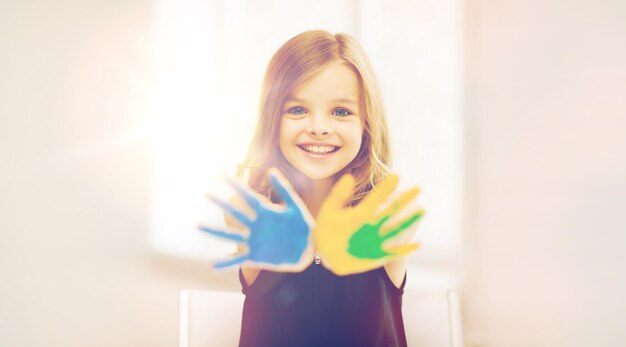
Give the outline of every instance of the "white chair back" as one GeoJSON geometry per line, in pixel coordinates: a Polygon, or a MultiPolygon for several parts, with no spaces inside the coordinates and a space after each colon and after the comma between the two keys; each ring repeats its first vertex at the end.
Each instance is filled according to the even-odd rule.
{"type": "Polygon", "coordinates": [[[460,301],[458,293],[453,290],[430,291],[405,290],[402,307],[403,317],[408,346],[427,347],[463,347],[461,323],[460,301]]]}

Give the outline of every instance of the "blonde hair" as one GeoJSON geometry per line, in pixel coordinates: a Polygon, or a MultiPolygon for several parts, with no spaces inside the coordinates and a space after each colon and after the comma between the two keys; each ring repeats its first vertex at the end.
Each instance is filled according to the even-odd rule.
{"type": "Polygon", "coordinates": [[[279,141],[282,107],[292,90],[302,82],[331,64],[341,62],[355,71],[358,78],[360,99],[364,126],[361,147],[354,160],[338,173],[337,178],[346,173],[352,174],[356,180],[356,187],[351,204],[357,204],[378,181],[389,173],[390,156],[388,130],[380,90],[371,65],[361,45],[349,35],[340,33],[333,35],[325,31],[306,31],[292,38],[279,48],[269,63],[263,83],[259,111],[259,121],[245,161],[238,168],[238,176],[246,181],[252,189],[264,195],[272,197],[273,193],[266,176],[267,169],[273,166],[278,167],[288,178],[300,196],[306,201],[307,197],[301,183],[304,175],[289,164],[279,149],[279,141]]]}

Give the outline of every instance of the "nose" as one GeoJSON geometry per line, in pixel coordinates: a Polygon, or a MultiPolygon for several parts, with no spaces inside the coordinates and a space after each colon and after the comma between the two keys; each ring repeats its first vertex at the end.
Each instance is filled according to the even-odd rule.
{"type": "Polygon", "coordinates": [[[309,134],[316,136],[325,136],[329,135],[332,131],[328,120],[324,115],[315,115],[310,118],[310,122],[308,126],[308,130],[309,134]]]}

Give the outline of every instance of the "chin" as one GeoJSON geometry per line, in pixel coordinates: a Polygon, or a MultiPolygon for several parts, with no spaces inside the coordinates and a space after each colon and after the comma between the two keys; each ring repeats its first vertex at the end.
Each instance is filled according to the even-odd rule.
{"type": "Polygon", "coordinates": [[[322,180],[334,177],[338,173],[342,170],[341,169],[333,170],[314,168],[316,169],[302,168],[296,168],[300,173],[306,177],[311,180],[322,180]]]}
{"type": "Polygon", "coordinates": [[[305,176],[311,180],[322,180],[327,179],[334,176],[337,172],[326,173],[312,172],[302,172],[304,176],[305,176]]]}
{"type": "Polygon", "coordinates": [[[307,174],[307,177],[314,181],[319,181],[323,180],[328,179],[334,176],[334,174],[329,174],[331,175],[326,175],[308,176],[307,174]]]}

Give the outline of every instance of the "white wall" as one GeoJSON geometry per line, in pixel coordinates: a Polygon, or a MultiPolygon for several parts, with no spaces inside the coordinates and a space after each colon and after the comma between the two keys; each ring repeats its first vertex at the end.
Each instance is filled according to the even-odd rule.
{"type": "MultiPolygon", "coordinates": [[[[205,262],[156,256],[149,242],[150,198],[154,196],[150,172],[148,136],[150,99],[159,67],[154,55],[159,4],[173,5],[174,1],[30,1],[0,2],[0,253],[0,346],[174,346],[177,338],[177,301],[179,288],[223,288],[239,291],[235,272],[213,273],[205,262]]],[[[299,31],[321,27],[333,31],[353,31],[375,59],[384,89],[388,90],[390,122],[397,129],[410,122],[425,135],[416,140],[413,131],[393,138],[411,160],[398,160],[398,170],[406,174],[419,165],[430,166],[410,183],[426,185],[422,197],[431,212],[419,241],[430,244],[425,250],[457,246],[457,216],[458,170],[445,169],[458,164],[458,65],[458,34],[459,18],[456,0],[435,3],[423,2],[399,7],[379,0],[366,2],[329,0],[319,3],[236,1],[210,1],[207,7],[218,12],[195,28],[215,27],[218,40],[204,42],[212,48],[224,49],[221,44],[237,31],[256,32],[246,37],[257,40],[243,49],[238,42],[226,42],[233,54],[220,56],[221,64],[210,64],[209,71],[219,69],[239,52],[267,61],[279,44],[299,31]],[[436,138],[438,151],[428,150],[428,136],[436,138]],[[413,14],[420,16],[420,26],[413,27],[413,14]],[[239,11],[241,21],[228,21],[239,11]],[[437,81],[437,89],[429,89],[430,81],[437,81]]],[[[442,268],[454,272],[447,262],[431,260],[436,271],[424,266],[410,273],[410,280],[421,286],[434,285],[423,280],[442,268]]],[[[188,86],[179,90],[201,96],[204,90],[188,86]]],[[[196,38],[181,34],[181,47],[196,38]]],[[[201,1],[180,1],[178,6],[193,6],[201,1]]],[[[262,75],[257,79],[247,83],[260,86],[262,75]]],[[[434,284],[455,282],[447,278],[434,284]]],[[[182,173],[176,180],[190,179],[182,173]]],[[[179,115],[177,125],[186,120],[179,115]]],[[[188,112],[182,107],[173,111],[188,112]]]]}
{"type": "Polygon", "coordinates": [[[234,273],[212,274],[206,264],[158,258],[148,250],[148,167],[147,144],[141,133],[150,66],[149,55],[152,25],[152,1],[65,1],[0,1],[0,243],[0,346],[14,347],[43,346],[175,346],[177,342],[177,307],[178,289],[183,287],[204,288],[211,286],[238,290],[234,273]]]}
{"type": "Polygon", "coordinates": [[[626,219],[623,214],[626,204],[626,3],[620,0],[584,1],[505,1],[469,0],[467,4],[466,43],[467,72],[466,101],[468,138],[467,151],[467,192],[466,269],[463,299],[467,341],[469,347],[598,346],[626,346],[624,322],[626,315],[626,281],[623,265],[626,261],[626,219]]]}

